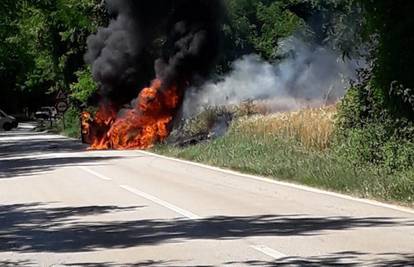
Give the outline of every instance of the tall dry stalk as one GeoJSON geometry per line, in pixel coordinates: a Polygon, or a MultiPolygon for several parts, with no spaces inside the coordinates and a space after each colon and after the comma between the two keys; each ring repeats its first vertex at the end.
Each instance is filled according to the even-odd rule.
{"type": "Polygon", "coordinates": [[[294,112],[288,112],[269,115],[260,115],[241,119],[237,125],[237,128],[242,131],[251,134],[257,134],[274,135],[286,138],[291,138],[298,141],[308,148],[323,150],[329,148],[332,141],[332,137],[334,129],[334,118],[336,111],[336,106],[326,106],[328,107],[307,109],[294,112]]]}

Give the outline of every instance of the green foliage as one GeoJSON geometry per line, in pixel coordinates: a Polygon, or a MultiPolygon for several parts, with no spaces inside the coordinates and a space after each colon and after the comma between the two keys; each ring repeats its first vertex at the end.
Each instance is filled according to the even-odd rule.
{"type": "Polygon", "coordinates": [[[377,43],[372,52],[373,63],[372,84],[377,93],[382,99],[383,108],[387,109],[390,115],[396,118],[406,118],[410,120],[414,120],[414,103],[413,99],[414,77],[411,72],[414,68],[414,40],[412,37],[411,30],[414,26],[414,20],[411,13],[414,9],[414,2],[402,0],[391,1],[383,0],[368,0],[363,2],[365,10],[367,34],[367,40],[373,39],[377,43]]]}
{"type": "Polygon", "coordinates": [[[229,66],[232,61],[244,54],[255,53],[266,59],[273,60],[277,58],[277,51],[279,39],[289,36],[303,26],[303,21],[289,10],[289,6],[298,1],[292,0],[275,1],[261,0],[225,0],[228,11],[228,20],[224,28],[225,40],[224,65],[229,66]]]}
{"type": "Polygon", "coordinates": [[[354,57],[358,55],[360,51],[358,51],[359,47],[363,42],[364,22],[364,18],[362,10],[361,2],[357,0],[306,0],[304,1],[298,1],[298,5],[302,5],[302,12],[308,13],[308,21],[312,29],[317,40],[324,45],[328,45],[333,49],[340,51],[346,57],[354,57]]]}
{"type": "Polygon", "coordinates": [[[77,109],[73,107],[72,107],[68,109],[68,110],[64,115],[62,119],[59,120],[58,125],[58,132],[62,133],[67,136],[74,138],[80,138],[81,134],[80,117],[80,110],[77,109]]]}
{"type": "Polygon", "coordinates": [[[338,132],[343,132],[351,128],[360,128],[369,123],[382,121],[386,115],[387,111],[383,109],[383,97],[375,90],[373,88],[371,84],[370,75],[368,80],[360,84],[355,84],[350,88],[345,96],[341,101],[338,106],[337,124],[338,132]]]}
{"type": "Polygon", "coordinates": [[[97,85],[95,81],[93,79],[90,68],[86,68],[86,69],[78,71],[75,73],[78,79],[76,83],[71,84],[70,88],[71,94],[72,97],[77,100],[81,102],[86,103],[89,98],[97,89],[97,85]]]}
{"type": "MultiPolygon", "coordinates": [[[[35,1],[19,0],[15,1],[5,0],[2,4],[0,20],[0,38],[5,41],[0,43],[0,80],[3,86],[3,94],[13,99],[23,96],[18,103],[19,107],[29,106],[33,109],[42,105],[51,105],[50,100],[54,98],[45,96],[59,90],[68,90],[70,84],[76,80],[75,72],[84,68],[83,56],[86,48],[86,37],[107,19],[103,7],[103,2],[98,0],[80,0],[35,1]]],[[[17,103],[10,103],[0,100],[2,106],[14,107],[17,103]]]]}
{"type": "Polygon", "coordinates": [[[408,139],[402,139],[394,130],[394,136],[389,132],[396,128],[391,122],[384,122],[382,123],[373,123],[367,124],[362,128],[357,128],[345,130],[341,132],[341,136],[338,141],[335,147],[337,155],[342,158],[353,163],[356,166],[364,167],[368,165],[386,172],[387,173],[395,173],[408,170],[414,166],[414,143],[408,139]]]}
{"type": "Polygon", "coordinates": [[[367,80],[361,84],[355,85],[349,91],[338,107],[338,113],[336,123],[336,144],[335,146],[337,155],[351,162],[356,166],[363,167],[367,165],[377,168],[387,173],[399,173],[411,168],[414,164],[414,122],[406,118],[396,118],[389,110],[385,109],[385,99],[381,93],[382,91],[372,86],[373,81],[372,76],[368,76],[367,80]]]}
{"type": "Polygon", "coordinates": [[[403,1],[370,0],[361,2],[364,9],[366,26],[363,38],[373,44],[370,53],[371,67],[360,74],[358,83],[354,84],[340,104],[336,128],[336,154],[345,161],[351,162],[358,168],[371,168],[390,176],[389,179],[404,179],[408,182],[413,177],[414,155],[414,93],[412,89],[414,85],[414,78],[412,74],[414,67],[414,54],[411,48],[414,44],[413,36],[409,32],[414,25],[411,13],[414,7],[414,3],[410,1],[403,1]]]}
{"type": "Polygon", "coordinates": [[[285,38],[289,36],[298,29],[302,22],[298,17],[287,9],[287,5],[281,1],[273,2],[268,5],[259,2],[257,6],[257,17],[259,25],[258,29],[258,33],[254,41],[254,47],[264,58],[273,59],[277,57],[278,42],[281,38],[285,38]]]}

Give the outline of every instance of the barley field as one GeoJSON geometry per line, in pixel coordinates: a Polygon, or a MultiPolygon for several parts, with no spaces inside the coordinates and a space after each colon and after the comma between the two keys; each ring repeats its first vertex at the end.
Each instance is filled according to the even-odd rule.
{"type": "Polygon", "coordinates": [[[332,105],[326,107],[306,109],[292,112],[285,112],[266,115],[257,115],[250,117],[245,117],[236,122],[234,126],[236,131],[243,132],[254,135],[277,135],[286,138],[290,138],[299,142],[309,149],[313,149],[324,150],[330,147],[334,130],[334,126],[336,110],[336,106],[332,105]]]}

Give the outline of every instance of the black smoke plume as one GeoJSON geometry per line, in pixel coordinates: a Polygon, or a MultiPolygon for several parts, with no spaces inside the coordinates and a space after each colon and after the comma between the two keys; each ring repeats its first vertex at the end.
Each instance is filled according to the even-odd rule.
{"type": "Polygon", "coordinates": [[[215,62],[219,52],[222,18],[224,7],[222,0],[106,0],[106,6],[112,19],[107,27],[98,29],[97,33],[88,38],[88,51],[85,57],[86,62],[92,66],[93,77],[97,82],[100,89],[100,95],[122,105],[136,96],[139,89],[149,84],[152,79],[157,78],[163,80],[163,86],[178,85],[179,88],[183,88],[206,76],[215,62]]]}

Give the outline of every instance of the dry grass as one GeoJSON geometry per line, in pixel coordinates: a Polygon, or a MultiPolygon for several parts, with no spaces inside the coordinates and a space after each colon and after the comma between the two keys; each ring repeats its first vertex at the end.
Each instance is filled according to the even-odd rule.
{"type": "MultiPolygon", "coordinates": [[[[335,105],[332,105],[318,108],[312,107],[311,103],[307,102],[308,108],[301,109],[296,111],[288,111],[269,114],[265,106],[271,106],[268,102],[260,101],[256,102],[252,101],[247,101],[237,106],[215,107],[206,108],[206,110],[198,115],[185,121],[184,127],[180,128],[177,134],[191,136],[203,132],[208,132],[215,120],[218,114],[225,112],[233,114],[235,120],[232,126],[232,130],[240,134],[245,134],[249,136],[260,136],[270,140],[274,137],[278,137],[295,140],[308,149],[325,150],[331,146],[334,129],[334,120],[337,110],[335,105]]],[[[289,105],[290,109],[298,106],[289,105]]],[[[282,107],[278,104],[277,107],[282,107]]]]}
{"type": "Polygon", "coordinates": [[[235,124],[237,130],[252,134],[271,135],[275,135],[296,140],[308,148],[324,150],[330,147],[332,141],[332,137],[334,129],[334,119],[336,112],[336,106],[326,106],[328,107],[319,108],[305,109],[300,111],[280,113],[269,115],[258,115],[251,117],[245,117],[235,124]]]}
{"type": "MultiPolygon", "coordinates": [[[[324,106],[328,106],[329,101],[324,100],[320,99],[304,99],[288,97],[279,97],[275,98],[271,98],[263,100],[258,100],[252,101],[253,105],[255,106],[254,110],[260,114],[265,115],[283,112],[291,112],[304,109],[312,109],[318,108],[324,106]]],[[[334,102],[330,104],[334,104],[334,102]]]]}

